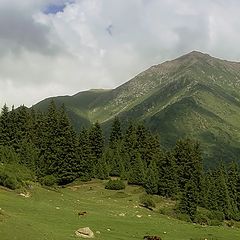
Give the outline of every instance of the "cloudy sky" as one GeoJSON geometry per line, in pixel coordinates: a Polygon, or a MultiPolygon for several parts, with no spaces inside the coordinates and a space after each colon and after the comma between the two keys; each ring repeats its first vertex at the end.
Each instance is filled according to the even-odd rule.
{"type": "Polygon", "coordinates": [[[240,23],[239,19],[240,1],[234,0],[133,0],[0,0],[0,104],[16,105],[23,104],[29,106],[49,96],[66,95],[71,95],[80,91],[92,88],[113,88],[130,79],[138,73],[153,65],[179,56],[190,51],[195,50],[209,53],[214,56],[231,60],[240,61],[240,23]]]}

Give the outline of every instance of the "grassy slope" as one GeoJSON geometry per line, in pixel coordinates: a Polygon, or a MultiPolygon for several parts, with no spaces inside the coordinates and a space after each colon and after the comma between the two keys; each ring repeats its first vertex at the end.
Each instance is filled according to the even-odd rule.
{"type": "MultiPolygon", "coordinates": [[[[204,227],[179,221],[149,210],[138,207],[138,199],[141,189],[133,186],[127,188],[124,192],[105,190],[102,182],[93,182],[64,189],[62,189],[58,192],[51,191],[37,187],[32,190],[30,198],[25,198],[20,196],[15,193],[0,189],[0,197],[1,209],[4,210],[4,215],[0,215],[0,232],[1,240],[21,239],[28,240],[60,240],[75,239],[74,231],[81,227],[89,227],[95,232],[100,230],[100,234],[96,234],[96,239],[103,240],[118,240],[143,239],[143,235],[160,235],[163,240],[200,240],[204,239],[213,240],[236,240],[240,239],[240,230],[223,227],[204,227]],[[77,211],[88,211],[87,216],[78,218],[77,211]],[[125,212],[125,216],[118,215],[125,212]],[[139,219],[137,215],[143,216],[139,219]]],[[[165,204],[163,199],[158,205],[165,204]]]]}
{"type": "MultiPolygon", "coordinates": [[[[65,103],[67,110],[75,128],[79,130],[80,126],[89,126],[91,122],[99,121],[103,125],[105,132],[109,133],[110,127],[114,116],[119,116],[125,122],[132,119],[140,121],[145,121],[150,128],[160,134],[161,138],[162,144],[167,147],[174,145],[175,141],[181,137],[189,136],[196,138],[202,142],[205,149],[205,153],[206,161],[213,163],[223,159],[224,161],[239,160],[240,149],[239,145],[240,139],[240,63],[236,63],[220,60],[198,52],[193,52],[177,59],[158,65],[151,67],[128,82],[115,89],[108,91],[89,91],[80,93],[71,97],[64,97],[54,98],[58,102],[65,103]]],[[[46,107],[49,100],[45,100],[36,106],[46,107]]]]}

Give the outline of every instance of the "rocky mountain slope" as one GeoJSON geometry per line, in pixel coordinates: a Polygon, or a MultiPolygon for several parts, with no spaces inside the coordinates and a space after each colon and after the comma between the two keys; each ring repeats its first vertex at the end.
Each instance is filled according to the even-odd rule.
{"type": "MultiPolygon", "coordinates": [[[[202,53],[194,51],[177,59],[153,66],[119,87],[112,90],[92,90],[79,93],[73,96],[58,97],[54,98],[57,104],[65,104],[68,113],[74,125],[77,129],[84,125],[88,125],[92,122],[99,121],[106,128],[108,128],[114,116],[118,116],[124,121],[132,119],[145,122],[154,131],[160,134],[162,145],[167,146],[172,146],[179,137],[189,137],[199,139],[202,143],[205,159],[210,165],[215,163],[221,160],[226,161],[237,160],[240,152],[240,63],[232,62],[218,59],[202,53]]],[[[34,108],[45,110],[50,100],[46,99],[34,106],[34,108]]]]}

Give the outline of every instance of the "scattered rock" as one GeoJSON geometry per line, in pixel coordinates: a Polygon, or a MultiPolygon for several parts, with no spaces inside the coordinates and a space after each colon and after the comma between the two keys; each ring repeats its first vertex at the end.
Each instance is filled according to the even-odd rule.
{"type": "Polygon", "coordinates": [[[141,218],[143,216],[141,215],[135,215],[139,218],[141,218]]]}
{"type": "Polygon", "coordinates": [[[112,230],[108,228],[107,231],[111,231],[112,230]]]}
{"type": "Polygon", "coordinates": [[[100,231],[96,231],[96,234],[100,234],[100,231]]]}
{"type": "Polygon", "coordinates": [[[121,213],[118,215],[124,217],[126,214],[125,213],[121,213]]]}
{"type": "Polygon", "coordinates": [[[80,228],[75,232],[76,236],[84,238],[94,238],[94,234],[90,228],[88,227],[84,227],[86,228],[80,228]]]}
{"type": "MultiPolygon", "coordinates": [[[[164,231],[163,233],[165,234],[168,233],[164,231]]],[[[206,238],[205,240],[207,240],[206,238]]]]}
{"type": "Polygon", "coordinates": [[[30,193],[28,192],[26,193],[21,193],[18,195],[25,197],[25,198],[29,198],[30,197],[30,193]]]}
{"type": "Polygon", "coordinates": [[[56,207],[57,210],[61,209],[59,208],[61,207],[56,207]]]}
{"type": "Polygon", "coordinates": [[[150,213],[148,216],[149,217],[151,217],[150,213]]]}

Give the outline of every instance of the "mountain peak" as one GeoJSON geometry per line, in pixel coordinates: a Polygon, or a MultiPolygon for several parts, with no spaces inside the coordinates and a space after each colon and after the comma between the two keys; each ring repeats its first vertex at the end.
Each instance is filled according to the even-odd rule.
{"type": "Polygon", "coordinates": [[[210,54],[203,53],[199,51],[193,50],[195,51],[191,51],[191,52],[184,55],[176,59],[182,60],[183,59],[190,59],[201,60],[205,60],[210,58],[214,58],[209,55],[210,54]]]}

